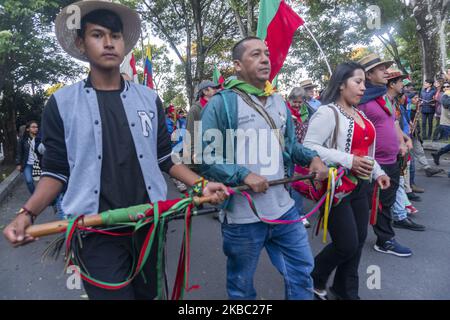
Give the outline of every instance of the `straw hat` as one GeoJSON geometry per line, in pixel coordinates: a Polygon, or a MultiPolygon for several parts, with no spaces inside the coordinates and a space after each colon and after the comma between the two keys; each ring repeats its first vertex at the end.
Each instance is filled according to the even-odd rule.
{"type": "Polygon", "coordinates": [[[303,89],[315,88],[318,86],[314,84],[313,83],[311,79],[307,79],[300,82],[300,87],[305,88],[303,89]]]}
{"type": "Polygon", "coordinates": [[[93,11],[101,9],[111,11],[117,14],[121,19],[123,26],[123,37],[125,44],[125,54],[128,54],[132,50],[139,39],[141,32],[141,21],[137,12],[123,5],[114,3],[106,0],[84,0],[72,4],[63,9],[56,18],[55,23],[55,31],[57,39],[61,46],[68,54],[77,59],[88,62],[87,58],[77,47],[75,43],[77,36],[77,29],[73,26],[78,22],[74,20],[79,18],[78,24],[84,16],[93,11]],[[79,17],[76,16],[77,12],[81,13],[79,17]]]}
{"type": "Polygon", "coordinates": [[[403,80],[407,78],[409,76],[404,74],[400,71],[400,70],[392,68],[390,68],[387,70],[388,76],[385,78],[388,80],[394,79],[398,78],[403,80]]]}
{"type": "Polygon", "coordinates": [[[357,62],[362,65],[364,67],[365,71],[366,72],[380,65],[385,65],[387,69],[388,68],[395,62],[391,60],[383,60],[376,54],[372,53],[364,57],[357,62]]]}

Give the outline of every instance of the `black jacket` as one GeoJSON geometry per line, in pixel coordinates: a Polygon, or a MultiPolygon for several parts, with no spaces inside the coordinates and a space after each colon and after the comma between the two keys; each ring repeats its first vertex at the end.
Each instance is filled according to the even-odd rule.
{"type": "MultiPolygon", "coordinates": [[[[29,138],[28,136],[24,136],[18,140],[16,154],[16,165],[21,165],[23,171],[23,169],[26,164],[28,160],[30,149],[29,138]]],[[[38,151],[38,147],[41,143],[41,139],[38,135],[35,139],[35,144],[34,151],[37,156],[39,160],[41,160],[41,156],[39,152],[38,151]]]]}

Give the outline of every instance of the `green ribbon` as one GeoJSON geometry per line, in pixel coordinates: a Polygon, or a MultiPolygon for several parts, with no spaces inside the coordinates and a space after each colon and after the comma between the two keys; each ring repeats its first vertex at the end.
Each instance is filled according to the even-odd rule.
{"type": "Polygon", "coordinates": [[[259,97],[270,96],[271,94],[262,89],[257,88],[250,84],[244,81],[235,79],[230,79],[225,82],[224,86],[226,89],[230,89],[235,88],[248,94],[254,95],[259,97]]]}
{"type": "Polygon", "coordinates": [[[305,123],[309,118],[309,113],[308,108],[306,104],[302,104],[299,111],[302,122],[305,123]]]}

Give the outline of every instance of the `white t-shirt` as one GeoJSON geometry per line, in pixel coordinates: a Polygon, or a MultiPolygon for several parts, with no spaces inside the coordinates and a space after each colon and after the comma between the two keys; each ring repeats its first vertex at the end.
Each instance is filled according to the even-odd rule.
{"type": "Polygon", "coordinates": [[[27,164],[29,165],[33,165],[35,160],[36,160],[36,155],[34,149],[35,151],[35,138],[27,140],[29,141],[29,143],[30,147],[28,159],[27,164]]]}

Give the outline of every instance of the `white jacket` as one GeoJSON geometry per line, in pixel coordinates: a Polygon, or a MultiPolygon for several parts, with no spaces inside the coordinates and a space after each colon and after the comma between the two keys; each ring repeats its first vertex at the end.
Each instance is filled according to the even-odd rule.
{"type": "MultiPolygon", "coordinates": [[[[351,148],[353,137],[355,124],[353,118],[349,117],[340,107],[333,103],[322,106],[315,112],[310,120],[306,136],[305,135],[304,146],[313,150],[317,151],[321,159],[327,164],[338,164],[348,169],[352,169],[353,161],[353,156],[351,148]],[[337,110],[339,118],[339,128],[337,140],[337,149],[331,149],[336,122],[335,113],[331,110],[329,105],[337,110]]],[[[381,176],[386,174],[375,160],[372,178],[376,179],[381,176]]],[[[369,156],[375,159],[376,134],[374,142],[369,148],[369,156]]],[[[357,110],[360,116],[368,120],[362,111],[357,110]]],[[[369,119],[370,124],[375,132],[375,128],[369,119]]]]}

